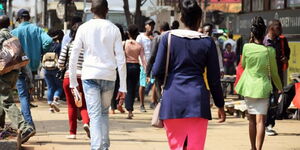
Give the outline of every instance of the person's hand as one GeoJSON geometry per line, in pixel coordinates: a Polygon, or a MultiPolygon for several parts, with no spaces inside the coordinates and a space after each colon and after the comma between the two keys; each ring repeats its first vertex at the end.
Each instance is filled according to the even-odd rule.
{"type": "MultiPolygon", "coordinates": [[[[76,96],[75,93],[74,89],[76,89],[74,88],[71,88],[71,92],[74,98],[76,96]]],[[[79,92],[80,91],[78,86],[76,88],[79,92]]]]}
{"type": "Polygon", "coordinates": [[[283,63],[287,64],[289,60],[288,61],[287,57],[282,57],[281,60],[283,63]]]}
{"type": "Polygon", "coordinates": [[[278,94],[282,94],[284,92],[282,90],[278,90],[278,94]]]}
{"type": "Polygon", "coordinates": [[[146,83],[149,84],[151,80],[151,78],[149,77],[146,78],[146,83]]]}
{"type": "Polygon", "coordinates": [[[226,58],[224,58],[224,62],[227,62],[229,60],[226,58]]]}
{"type": "Polygon", "coordinates": [[[31,96],[34,92],[34,88],[30,88],[29,90],[29,94],[31,94],[31,96]]]}
{"type": "Polygon", "coordinates": [[[220,77],[223,78],[224,78],[224,74],[225,75],[224,71],[221,71],[220,73],[220,77]]]}
{"type": "Polygon", "coordinates": [[[119,100],[119,104],[118,105],[122,106],[124,102],[126,95],[126,93],[124,92],[118,92],[116,99],[117,100],[119,100]]]}
{"type": "Polygon", "coordinates": [[[222,123],[225,122],[226,118],[226,116],[223,106],[222,108],[218,108],[218,116],[219,120],[218,123],[222,123]]]}

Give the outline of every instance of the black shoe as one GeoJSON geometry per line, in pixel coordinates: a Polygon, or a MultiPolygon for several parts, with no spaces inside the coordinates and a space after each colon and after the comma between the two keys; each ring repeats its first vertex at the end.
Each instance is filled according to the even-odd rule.
{"type": "Polygon", "coordinates": [[[22,132],[21,137],[21,142],[22,144],[28,141],[30,137],[34,136],[36,132],[33,128],[30,128],[26,129],[26,130],[22,132]]]}
{"type": "Polygon", "coordinates": [[[30,103],[30,108],[34,108],[39,106],[32,103],[30,103]]]}
{"type": "Polygon", "coordinates": [[[150,105],[150,109],[155,109],[155,108],[157,104],[155,103],[151,103],[150,105]]]}
{"type": "Polygon", "coordinates": [[[88,124],[84,124],[83,127],[83,128],[85,131],[88,138],[90,138],[90,132],[89,125],[88,124]]]}
{"type": "Polygon", "coordinates": [[[143,112],[147,112],[144,106],[142,104],[140,107],[140,111],[143,112]]]}

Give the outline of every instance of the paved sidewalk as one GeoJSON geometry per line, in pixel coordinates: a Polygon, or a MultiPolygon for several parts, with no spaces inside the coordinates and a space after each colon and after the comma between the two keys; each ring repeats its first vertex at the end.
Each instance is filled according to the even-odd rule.
{"type": "MultiPolygon", "coordinates": [[[[38,102],[38,108],[33,108],[32,110],[33,118],[37,128],[37,134],[33,137],[25,144],[23,144],[24,150],[89,150],[89,142],[82,128],[82,123],[78,121],[78,133],[76,140],[69,140],[64,137],[68,134],[68,118],[66,105],[61,105],[61,112],[52,114],[48,110],[47,102],[38,102]]],[[[147,113],[140,113],[138,109],[136,109],[133,120],[126,120],[126,114],[118,114],[110,115],[110,123],[111,133],[110,131],[111,146],[110,150],[167,150],[168,148],[167,140],[163,129],[157,129],[150,126],[149,124],[152,112],[150,109],[147,113]]],[[[250,146],[248,138],[248,128],[247,130],[248,120],[239,118],[228,117],[227,122],[223,124],[216,123],[216,120],[210,121],[208,131],[206,146],[205,150],[249,150],[250,146]]],[[[278,121],[275,129],[279,132],[279,136],[270,137],[266,137],[264,148],[266,150],[300,150],[300,121],[288,120],[278,121]]],[[[149,104],[145,106],[149,109],[149,104]]],[[[214,117],[216,110],[214,108],[214,117]]]]}

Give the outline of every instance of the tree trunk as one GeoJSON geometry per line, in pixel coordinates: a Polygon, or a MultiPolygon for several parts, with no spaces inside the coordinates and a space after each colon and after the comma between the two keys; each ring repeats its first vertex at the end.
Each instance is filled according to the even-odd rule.
{"type": "Polygon", "coordinates": [[[134,19],[135,24],[140,28],[138,29],[143,29],[144,27],[143,28],[142,18],[142,14],[141,10],[142,0],[136,0],[136,5],[135,20],[134,19]]]}
{"type": "Polygon", "coordinates": [[[124,6],[123,6],[126,19],[127,23],[127,25],[133,24],[132,23],[131,13],[130,13],[128,0],[123,0],[124,6]]]}

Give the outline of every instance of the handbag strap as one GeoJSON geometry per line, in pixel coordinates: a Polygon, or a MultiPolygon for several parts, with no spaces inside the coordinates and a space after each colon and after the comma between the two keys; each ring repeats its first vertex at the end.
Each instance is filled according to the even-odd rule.
{"type": "Polygon", "coordinates": [[[166,60],[165,73],[163,85],[163,89],[162,87],[163,90],[164,88],[165,87],[168,74],[169,65],[170,55],[170,50],[171,38],[171,34],[173,33],[169,32],[167,44],[167,53],[166,60]]]}

